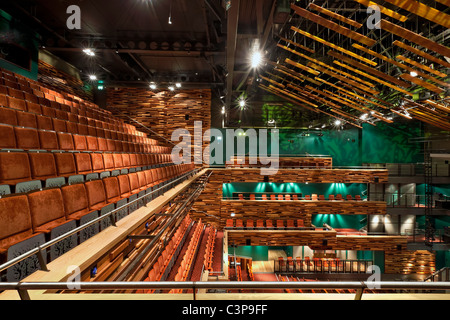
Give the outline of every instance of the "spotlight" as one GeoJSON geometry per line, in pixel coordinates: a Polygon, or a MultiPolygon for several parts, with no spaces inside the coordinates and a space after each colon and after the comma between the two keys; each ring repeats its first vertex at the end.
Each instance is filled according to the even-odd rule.
{"type": "Polygon", "coordinates": [[[171,91],[174,91],[175,89],[175,87],[174,86],[170,86],[167,88],[171,91]]]}
{"type": "Polygon", "coordinates": [[[221,113],[224,114],[225,114],[226,110],[225,112],[225,106],[223,106],[222,109],[221,113]]]}
{"type": "Polygon", "coordinates": [[[95,52],[91,49],[87,48],[88,49],[84,49],[83,51],[86,55],[91,56],[95,56],[95,52]]]}
{"type": "Polygon", "coordinates": [[[361,120],[363,120],[367,119],[368,115],[366,112],[364,115],[363,113],[360,117],[361,120]]]}
{"type": "Polygon", "coordinates": [[[176,87],[179,88],[181,88],[182,84],[181,86],[181,83],[176,83],[176,87]]]}
{"type": "Polygon", "coordinates": [[[150,86],[151,89],[154,90],[157,88],[157,87],[155,83],[151,83],[150,86]]]}
{"type": "Polygon", "coordinates": [[[417,77],[418,75],[419,74],[415,71],[411,71],[410,74],[412,77],[417,77]]]}
{"type": "Polygon", "coordinates": [[[334,125],[336,126],[340,126],[342,123],[338,118],[336,121],[335,119],[334,125]]]}
{"type": "Polygon", "coordinates": [[[241,99],[239,102],[239,106],[242,108],[243,108],[247,105],[246,104],[245,100],[241,99]]]}
{"type": "Polygon", "coordinates": [[[252,68],[256,68],[261,64],[262,60],[262,56],[261,52],[257,51],[254,51],[251,58],[251,64],[252,68]]]}
{"type": "Polygon", "coordinates": [[[97,76],[95,75],[91,75],[90,74],[89,79],[93,81],[97,80],[97,76]]]}

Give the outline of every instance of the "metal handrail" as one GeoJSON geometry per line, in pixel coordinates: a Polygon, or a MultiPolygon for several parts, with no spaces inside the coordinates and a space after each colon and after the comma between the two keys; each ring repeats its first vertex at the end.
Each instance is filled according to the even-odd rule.
{"type": "MultiPolygon", "coordinates": [[[[40,255],[42,251],[63,240],[107,218],[111,219],[113,226],[115,226],[115,223],[113,217],[114,214],[128,207],[160,190],[165,188],[169,185],[173,184],[182,179],[186,176],[197,173],[201,169],[193,169],[174,180],[163,186],[151,191],[151,192],[128,203],[86,223],[74,229],[51,240],[42,245],[28,251],[8,261],[2,265],[0,265],[0,272],[1,272],[26,259],[36,254],[40,255]]],[[[45,262],[40,257],[40,266],[45,270],[46,267],[41,264],[45,262]]]]}
{"type": "Polygon", "coordinates": [[[198,281],[188,281],[184,282],[172,281],[166,281],[162,282],[22,282],[0,283],[0,290],[17,290],[22,300],[31,300],[27,290],[74,290],[78,291],[117,290],[176,289],[193,289],[194,301],[196,298],[196,290],[201,289],[254,289],[258,290],[271,289],[282,289],[286,288],[293,289],[353,289],[357,290],[354,300],[360,300],[365,289],[375,290],[373,291],[390,289],[391,290],[401,289],[410,290],[450,290],[450,282],[414,282],[392,281],[371,281],[343,282],[321,281],[308,282],[294,281],[285,282],[273,281],[268,282],[258,281],[241,281],[237,282],[229,281],[210,281],[206,282],[198,281]]]}

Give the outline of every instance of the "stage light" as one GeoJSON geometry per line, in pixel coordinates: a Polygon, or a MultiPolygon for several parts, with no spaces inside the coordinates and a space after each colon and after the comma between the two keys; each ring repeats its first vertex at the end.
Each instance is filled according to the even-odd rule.
{"type": "Polygon", "coordinates": [[[95,56],[95,52],[91,49],[87,48],[88,49],[83,49],[83,51],[86,55],[91,56],[95,56]]]}
{"type": "Polygon", "coordinates": [[[157,87],[155,83],[151,83],[150,86],[151,89],[154,90],[157,88],[157,87]]]}
{"type": "Polygon", "coordinates": [[[97,76],[95,75],[90,75],[89,78],[92,82],[93,81],[97,80],[97,76]]]}
{"type": "Polygon", "coordinates": [[[261,64],[262,60],[262,56],[261,52],[257,51],[252,52],[251,63],[252,68],[256,68],[261,64]]]}
{"type": "Polygon", "coordinates": [[[171,91],[174,91],[175,89],[175,87],[174,86],[170,86],[167,88],[171,91]]]}
{"type": "Polygon", "coordinates": [[[176,87],[179,88],[181,88],[182,84],[181,86],[181,83],[176,83],[176,87]]]}
{"type": "Polygon", "coordinates": [[[418,75],[418,73],[414,71],[411,71],[410,74],[412,77],[417,77],[418,75]]]}
{"type": "Polygon", "coordinates": [[[239,106],[242,108],[244,108],[246,105],[246,103],[244,99],[241,99],[239,102],[239,106]]]}
{"type": "Polygon", "coordinates": [[[340,126],[342,124],[341,120],[337,119],[336,121],[335,119],[334,125],[336,126],[340,126]]]}

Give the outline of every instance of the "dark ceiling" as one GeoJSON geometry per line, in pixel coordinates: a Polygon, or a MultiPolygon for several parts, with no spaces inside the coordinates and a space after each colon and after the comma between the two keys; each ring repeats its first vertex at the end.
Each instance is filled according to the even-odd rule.
{"type": "MultiPolygon", "coordinates": [[[[445,77],[436,77],[440,82],[431,83],[441,90],[429,91],[401,75],[410,72],[399,67],[399,63],[413,67],[399,59],[398,55],[433,68],[448,74],[448,69],[393,44],[396,39],[446,62],[445,57],[384,29],[368,29],[367,22],[370,17],[363,0],[229,0],[84,0],[80,1],[64,0],[22,0],[16,1],[2,1],[1,7],[37,30],[42,36],[42,47],[79,68],[85,76],[94,72],[109,86],[147,87],[152,80],[161,86],[181,81],[184,88],[213,88],[219,110],[225,105],[227,111],[226,124],[230,126],[264,126],[268,120],[276,120],[286,126],[295,127],[337,118],[355,126],[368,122],[375,124],[379,121],[390,122],[392,118],[404,118],[405,114],[446,130],[450,129],[447,99],[449,92],[445,77]],[[297,14],[291,4],[373,40],[372,44],[364,45],[344,34],[297,14]],[[80,6],[82,22],[81,30],[68,30],[66,8],[73,4],[80,6]],[[251,68],[249,58],[253,47],[262,49],[265,63],[257,69],[251,68]],[[417,93],[431,102],[419,108],[411,95],[391,87],[406,84],[406,91],[417,93]],[[352,65],[351,69],[345,60],[356,55],[365,59],[363,67],[352,65]],[[83,54],[82,48],[95,48],[96,56],[92,59],[83,54]],[[237,101],[240,97],[246,97],[248,106],[244,109],[238,108],[237,101]],[[372,72],[368,77],[366,66],[387,75],[385,79],[372,72]],[[314,6],[325,8],[339,17],[320,12],[314,6]],[[360,26],[350,26],[342,17],[358,22],[360,26]],[[334,56],[330,56],[331,44],[339,47],[334,56]],[[342,76],[357,81],[352,83],[342,81],[342,76]],[[391,60],[375,57],[367,49],[391,60]],[[305,36],[306,32],[321,39],[305,36]],[[366,86],[375,92],[363,91],[366,86]],[[289,64],[287,59],[301,65],[289,64]],[[264,107],[268,102],[272,108],[264,107]],[[434,116],[438,122],[431,121],[434,116]]],[[[391,1],[373,0],[378,4],[406,17],[406,22],[383,13],[382,19],[446,46],[450,43],[450,33],[447,27],[411,12],[411,8],[399,8],[391,1]]],[[[450,11],[448,0],[422,0],[422,4],[446,16],[450,11]]],[[[426,78],[417,77],[429,83],[429,70],[422,70],[426,78]]],[[[414,0],[407,0],[402,3],[414,4],[414,0]]]]}

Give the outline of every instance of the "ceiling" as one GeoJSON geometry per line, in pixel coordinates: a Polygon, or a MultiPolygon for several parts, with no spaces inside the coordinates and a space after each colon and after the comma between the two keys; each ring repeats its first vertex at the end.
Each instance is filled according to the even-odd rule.
{"type": "Polygon", "coordinates": [[[397,1],[393,0],[374,0],[382,10],[381,29],[369,28],[372,16],[366,12],[369,1],[363,0],[189,0],[83,0],[77,2],[81,10],[81,30],[68,30],[66,8],[74,3],[70,0],[21,0],[2,2],[1,7],[37,30],[42,36],[42,47],[79,68],[85,76],[95,73],[109,86],[147,87],[151,81],[162,87],[175,82],[183,82],[183,88],[212,88],[219,111],[225,105],[226,115],[225,124],[229,126],[264,126],[278,122],[279,126],[300,127],[338,120],[350,126],[359,127],[364,123],[389,122],[414,118],[450,132],[449,86],[447,81],[449,58],[445,51],[450,42],[449,22],[450,0],[397,1]],[[258,68],[250,67],[250,54],[255,47],[261,49],[265,62],[258,68]],[[416,38],[389,29],[392,24],[420,36],[416,38]],[[96,57],[88,57],[81,51],[85,48],[94,48],[96,57]],[[248,101],[244,109],[237,104],[241,97],[248,101]],[[431,47],[426,48],[420,37],[431,40],[431,47]],[[413,78],[409,76],[411,70],[419,70],[419,75],[413,78]],[[424,55],[411,51],[412,47],[428,54],[424,55]]]}

